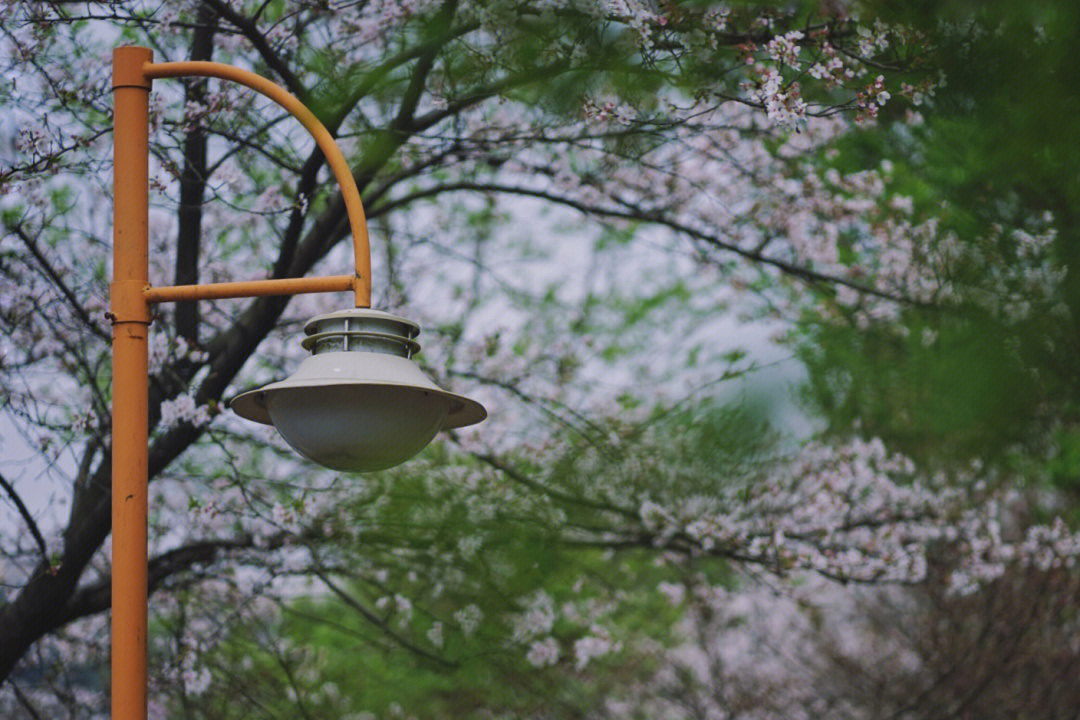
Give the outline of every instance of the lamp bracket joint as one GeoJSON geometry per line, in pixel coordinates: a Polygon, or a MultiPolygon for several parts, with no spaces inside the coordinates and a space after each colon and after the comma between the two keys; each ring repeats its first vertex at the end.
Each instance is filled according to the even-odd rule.
{"type": "Polygon", "coordinates": [[[151,50],[147,48],[130,46],[124,46],[113,49],[113,79],[112,86],[114,90],[120,88],[140,88],[149,91],[153,80],[147,76],[146,70],[151,64],[153,54],[151,50]]]}
{"type": "Polygon", "coordinates": [[[110,311],[107,316],[113,325],[124,323],[137,323],[148,325],[152,322],[152,308],[145,296],[146,291],[150,288],[150,284],[140,280],[118,280],[110,283],[110,311]]]}

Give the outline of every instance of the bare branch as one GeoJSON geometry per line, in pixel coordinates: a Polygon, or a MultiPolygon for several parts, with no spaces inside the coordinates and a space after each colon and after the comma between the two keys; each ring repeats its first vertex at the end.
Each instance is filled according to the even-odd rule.
{"type": "Polygon", "coordinates": [[[16,224],[9,228],[19,238],[31,253],[49,279],[57,287],[68,303],[88,329],[100,338],[107,341],[110,339],[90,317],[67,284],[41,251],[35,238],[31,237],[22,227],[16,224]]]}
{"type": "Polygon", "coordinates": [[[515,481],[527,487],[568,505],[591,507],[595,509],[617,513],[626,517],[637,518],[639,514],[633,510],[602,502],[568,494],[550,487],[529,477],[522,471],[491,454],[470,451],[469,454],[478,460],[503,473],[515,481]]]}
{"type": "Polygon", "coordinates": [[[42,717],[30,700],[12,680],[8,678],[8,682],[12,689],[18,701],[23,708],[34,720],[42,720],[42,717]]]}
{"type": "Polygon", "coordinates": [[[256,22],[230,7],[227,3],[217,0],[203,0],[204,4],[210,7],[221,17],[236,27],[252,44],[268,67],[274,71],[293,94],[304,103],[308,104],[310,97],[307,90],[281,57],[272,48],[264,35],[259,29],[256,22]]]}
{"type": "Polygon", "coordinates": [[[43,562],[49,563],[47,546],[44,538],[36,522],[19,495],[11,484],[0,473],[0,485],[11,499],[20,515],[28,527],[39,547],[43,562]]]}
{"type": "MultiPolygon", "coordinates": [[[[207,131],[200,123],[186,130],[183,147],[184,166],[180,179],[180,191],[174,284],[179,285],[198,284],[198,270],[202,228],[202,208],[207,180],[207,131]]],[[[199,8],[197,16],[199,28],[193,33],[190,54],[192,60],[201,61],[211,60],[216,27],[214,13],[205,5],[199,8]]],[[[197,345],[199,319],[197,302],[178,302],[174,309],[174,320],[177,334],[197,345]]],[[[205,97],[207,82],[205,78],[191,78],[186,84],[186,102],[200,104],[205,97]]]]}
{"type": "Polygon", "coordinates": [[[417,645],[393,630],[371,610],[366,607],[350,594],[346,592],[331,580],[325,572],[317,569],[313,572],[325,585],[347,605],[358,613],[366,620],[374,624],[398,643],[407,649],[426,659],[447,667],[454,667],[456,664],[417,645]]]}
{"type": "MultiPolygon", "coordinates": [[[[148,563],[148,590],[150,594],[161,587],[165,581],[197,564],[212,563],[223,553],[255,547],[255,539],[247,535],[232,539],[208,540],[185,545],[150,559],[148,563]]],[[[102,578],[90,585],[81,588],[67,601],[63,613],[56,624],[62,624],[107,610],[111,605],[111,575],[102,578]]],[[[281,539],[271,540],[270,547],[280,545],[281,539]]]]}
{"type": "Polygon", "coordinates": [[[545,199],[577,210],[587,215],[607,217],[662,225],[721,250],[735,254],[748,260],[773,267],[786,274],[817,284],[844,285],[865,294],[918,307],[934,307],[932,303],[894,294],[865,285],[846,278],[827,274],[777,258],[773,258],[763,254],[760,249],[746,249],[686,225],[659,213],[641,210],[607,208],[588,204],[580,200],[541,190],[491,183],[461,181],[431,187],[397,198],[378,207],[373,212],[385,213],[392,208],[401,207],[417,200],[448,192],[467,191],[500,193],[545,199]]]}

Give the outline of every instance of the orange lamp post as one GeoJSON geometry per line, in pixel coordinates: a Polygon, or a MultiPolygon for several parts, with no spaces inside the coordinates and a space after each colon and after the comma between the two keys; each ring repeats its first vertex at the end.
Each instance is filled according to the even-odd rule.
{"type": "MultiPolygon", "coordinates": [[[[356,308],[370,308],[370,253],[367,226],[361,199],[348,164],[329,132],[308,108],[281,87],[251,72],[214,62],[153,63],[151,49],[128,46],[113,50],[114,124],[114,235],[113,280],[110,287],[110,317],[113,324],[111,704],[113,720],[145,720],[147,711],[147,616],[148,332],[154,304],[174,301],[353,291],[356,308]],[[340,186],[352,232],[355,267],[351,275],[162,287],[150,287],[148,271],[148,98],[153,79],[186,76],[213,77],[242,84],[267,96],[295,116],[313,136],[340,186]]],[[[357,309],[314,318],[305,346],[322,355],[308,359],[294,378],[246,393],[232,404],[238,414],[260,422],[273,423],[302,454],[332,468],[363,471],[390,467],[418,452],[439,430],[479,422],[487,413],[478,403],[439,389],[407,360],[419,347],[412,339],[420,329],[412,322],[378,311],[357,309]],[[323,407],[305,407],[295,399],[312,388],[333,398],[323,403],[333,416],[325,419],[329,437],[308,438],[292,429],[323,407]],[[371,438],[390,445],[403,430],[414,438],[400,447],[374,447],[371,438]]]]}

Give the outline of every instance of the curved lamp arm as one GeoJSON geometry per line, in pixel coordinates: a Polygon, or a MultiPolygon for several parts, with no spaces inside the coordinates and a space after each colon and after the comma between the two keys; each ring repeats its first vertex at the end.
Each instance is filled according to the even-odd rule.
{"type": "Polygon", "coordinates": [[[366,218],[360,195],[351,171],[334,138],[312,111],[286,90],[268,79],[246,70],[220,63],[201,61],[183,61],[185,62],[145,63],[141,70],[148,80],[192,76],[212,77],[237,83],[253,89],[272,100],[299,120],[312,136],[325,157],[341,189],[353,239],[355,278],[352,283],[357,307],[370,307],[371,281],[370,245],[366,218]]]}

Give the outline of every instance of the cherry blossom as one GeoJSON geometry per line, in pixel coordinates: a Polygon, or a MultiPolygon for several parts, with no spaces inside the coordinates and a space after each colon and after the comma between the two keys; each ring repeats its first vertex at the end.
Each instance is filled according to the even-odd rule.
{"type": "Polygon", "coordinates": [[[536,668],[542,668],[547,666],[554,665],[558,662],[560,655],[560,649],[558,641],[551,637],[540,640],[536,640],[530,646],[525,658],[529,664],[536,668]]]}
{"type": "Polygon", "coordinates": [[[767,43],[765,47],[771,59],[777,63],[793,66],[797,64],[801,47],[798,42],[805,37],[803,32],[796,30],[776,36],[767,43]]]}
{"type": "Polygon", "coordinates": [[[197,406],[194,398],[189,395],[181,395],[175,399],[163,401],[161,405],[161,422],[164,429],[169,429],[181,423],[187,423],[197,426],[204,425],[210,421],[210,414],[207,406],[197,406]]]}
{"type": "Polygon", "coordinates": [[[474,604],[469,604],[463,608],[454,612],[453,617],[454,621],[459,625],[464,635],[469,636],[478,628],[483,618],[483,612],[474,604]]]}
{"type": "Polygon", "coordinates": [[[582,670],[594,659],[605,656],[613,652],[618,652],[621,648],[621,643],[613,641],[607,630],[600,626],[595,626],[590,629],[590,634],[575,640],[573,647],[575,659],[575,666],[578,670],[582,670]]]}
{"type": "Polygon", "coordinates": [[[533,597],[525,601],[525,607],[521,614],[514,618],[513,641],[520,642],[549,633],[554,625],[555,617],[555,611],[551,597],[544,590],[539,590],[533,597]]]}

